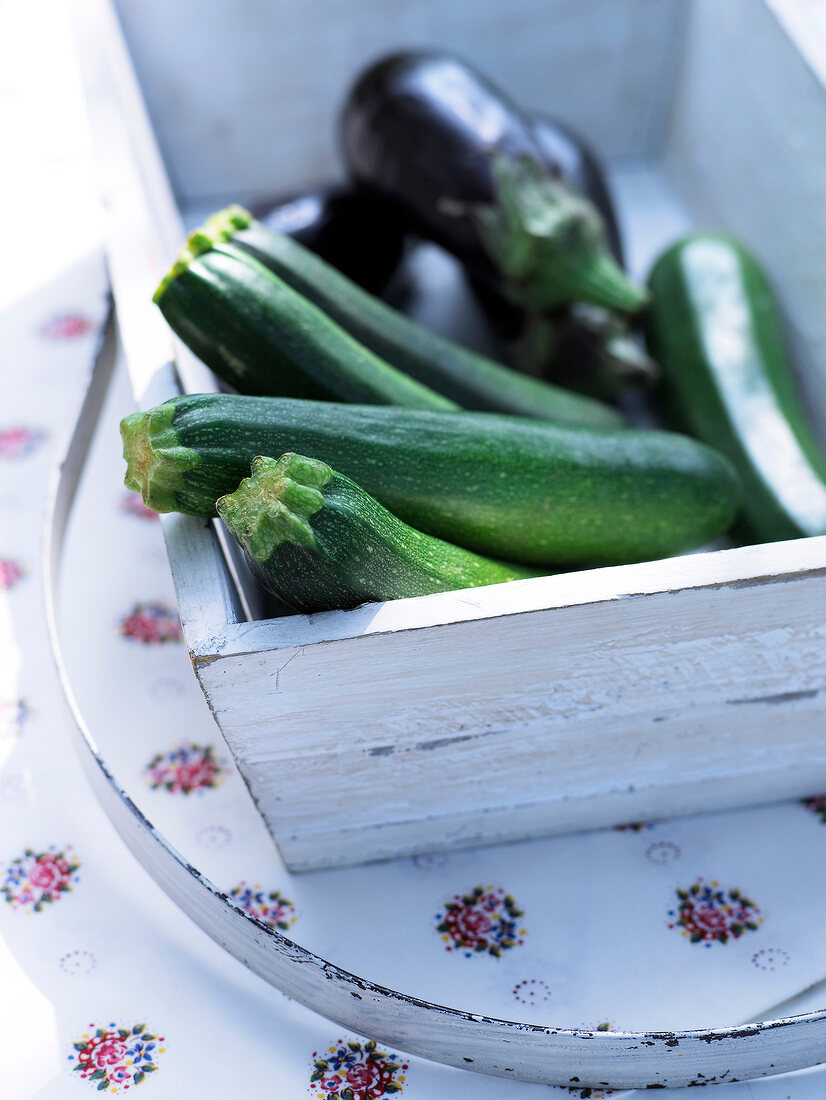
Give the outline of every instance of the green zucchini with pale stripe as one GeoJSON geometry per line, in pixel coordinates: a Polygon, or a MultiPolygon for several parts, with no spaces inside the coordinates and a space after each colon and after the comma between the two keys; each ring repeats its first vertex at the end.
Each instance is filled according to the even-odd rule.
{"type": "Polygon", "coordinates": [[[321,461],[287,453],[278,459],[258,455],[251,463],[252,474],[232,493],[219,498],[215,508],[242,548],[255,578],[269,591],[296,610],[304,613],[351,608],[368,601],[383,601],[493,584],[538,575],[535,570],[486,558],[416,530],[397,518],[356,484],[321,461]]]}
{"type": "Polygon", "coordinates": [[[742,244],[729,236],[709,232],[690,235],[676,242],[655,263],[649,279],[652,299],[646,323],[649,346],[662,367],[664,389],[676,425],[720,449],[738,471],[743,487],[741,525],[748,540],[773,541],[826,533],[826,464],[801,405],[771,289],[759,264],[742,244]]]}
{"type": "Polygon", "coordinates": [[[293,451],[321,460],[352,479],[398,517],[421,531],[491,557],[543,566],[561,563],[615,563],[664,557],[705,543],[726,529],[738,504],[738,482],[727,461],[709,447],[678,434],[649,430],[593,431],[489,413],[441,412],[218,394],[179,396],[154,409],[126,417],[122,424],[127,487],[141,491],[146,504],[160,512],[177,511],[206,516],[215,515],[215,500],[236,488],[255,456],[293,451]]]}
{"type": "Polygon", "coordinates": [[[198,231],[191,234],[185,247],[153,297],[171,328],[218,376],[242,393],[395,405],[409,408],[451,410],[459,406],[383,361],[318,308],[253,258],[198,231]]]}
{"type": "Polygon", "coordinates": [[[224,243],[256,260],[325,313],[355,339],[387,363],[465,409],[508,413],[575,426],[615,428],[626,423],[620,413],[602,402],[522,374],[463,347],[422,326],[371,295],[297,241],[268,229],[240,206],[231,206],[210,217],[201,231],[203,239],[224,243]]]}

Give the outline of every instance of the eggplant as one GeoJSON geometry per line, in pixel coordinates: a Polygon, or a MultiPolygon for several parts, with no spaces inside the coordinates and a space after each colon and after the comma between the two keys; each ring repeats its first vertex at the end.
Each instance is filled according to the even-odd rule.
{"type": "Polygon", "coordinates": [[[341,184],[326,184],[257,207],[252,213],[269,228],[297,240],[369,292],[378,296],[389,291],[405,255],[407,227],[398,205],[379,194],[341,184]]]}
{"type": "Polygon", "coordinates": [[[498,287],[507,301],[534,314],[570,301],[585,301],[633,314],[646,303],[646,292],[632,284],[609,252],[604,222],[595,205],[561,180],[559,171],[549,171],[534,123],[506,94],[462,60],[438,50],[396,53],[373,64],[357,79],[345,102],[341,118],[342,147],[349,172],[355,181],[399,203],[411,219],[411,229],[452,252],[474,276],[498,287]]]}
{"type": "MultiPolygon", "coordinates": [[[[634,338],[626,318],[599,307],[581,303],[533,315],[509,303],[493,284],[471,277],[468,282],[504,351],[505,358],[525,372],[595,396],[610,397],[626,389],[651,386],[659,376],[658,366],[645,354],[640,341],[634,338]]],[[[596,155],[575,131],[557,119],[533,112],[530,119],[548,171],[572,185],[594,203],[603,218],[609,247],[620,265],[625,261],[619,224],[608,185],[596,155]]]]}
{"type": "Polygon", "coordinates": [[[503,359],[525,373],[541,377],[552,383],[596,397],[609,399],[628,389],[640,389],[652,386],[660,377],[659,367],[646,353],[632,333],[627,318],[603,308],[584,303],[577,303],[540,314],[527,313],[505,301],[496,289],[482,280],[469,279],[468,283],[490,327],[503,359]]]}
{"type": "Polygon", "coordinates": [[[619,265],[624,266],[624,253],[619,226],[609,187],[597,157],[581,136],[559,120],[540,113],[532,113],[530,117],[535,138],[542,154],[543,162],[550,173],[558,176],[590,200],[597,208],[603,220],[608,244],[619,265]]]}
{"type": "MultiPolygon", "coordinates": [[[[612,398],[629,389],[644,389],[652,387],[660,378],[660,367],[645,351],[641,339],[635,337],[627,318],[610,311],[583,303],[575,303],[558,318],[547,318],[546,324],[551,329],[553,342],[552,355],[546,357],[542,377],[557,384],[595,397],[612,398]]],[[[541,341],[543,317],[528,317],[516,354],[530,354],[529,340],[541,341]]]]}

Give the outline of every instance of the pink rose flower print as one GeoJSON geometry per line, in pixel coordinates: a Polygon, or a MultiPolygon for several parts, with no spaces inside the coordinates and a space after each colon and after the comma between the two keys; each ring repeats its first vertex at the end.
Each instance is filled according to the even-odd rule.
{"type": "Polygon", "coordinates": [[[242,908],[262,922],[281,931],[287,931],[296,919],[294,904],[277,890],[265,893],[258,884],[250,887],[243,881],[229,893],[242,908]]]}
{"type": "Polygon", "coordinates": [[[147,781],[152,789],[165,789],[171,793],[188,795],[218,786],[230,772],[224,760],[215,757],[213,746],[201,746],[188,742],[184,742],[165,753],[159,753],[150,761],[145,770],[147,781]]]}
{"type": "Polygon", "coordinates": [[[47,851],[37,852],[32,849],[26,849],[24,855],[12,861],[7,867],[0,891],[13,909],[25,909],[31,912],[42,912],[46,906],[61,899],[78,880],[77,872],[81,864],[71,855],[71,845],[59,851],[52,845],[47,851]]]}
{"type": "Polygon", "coordinates": [[[37,448],[46,436],[44,432],[20,426],[0,430],[0,460],[9,459],[16,459],[27,455],[37,448]]]}
{"type": "Polygon", "coordinates": [[[802,800],[805,808],[818,816],[823,823],[826,824],[826,793],[821,794],[808,797],[802,800]]]}
{"type": "Polygon", "coordinates": [[[122,619],[120,626],[121,636],[146,644],[160,644],[168,642],[179,642],[182,637],[181,625],[176,611],[159,602],[137,603],[129,614],[122,619]]]}
{"type": "Polygon", "coordinates": [[[155,522],[160,519],[159,513],[147,507],[144,503],[139,493],[133,492],[125,492],[121,498],[120,506],[121,510],[140,519],[155,522]]]}
{"type": "Polygon", "coordinates": [[[380,1052],[373,1041],[360,1042],[339,1040],[323,1054],[313,1052],[313,1070],[310,1080],[309,1091],[319,1100],[379,1100],[383,1097],[402,1093],[408,1064],[400,1062],[397,1055],[380,1052]]]}
{"type": "Polygon", "coordinates": [[[42,337],[52,340],[62,340],[73,339],[84,335],[96,327],[90,319],[79,313],[68,313],[53,317],[39,328],[42,337]]]}
{"type": "Polygon", "coordinates": [[[732,939],[737,939],[749,932],[757,931],[764,919],[756,903],[747,897],[739,890],[721,888],[716,880],[706,883],[701,877],[687,889],[676,889],[679,904],[676,909],[669,911],[669,916],[673,918],[669,928],[681,928],[681,934],[693,943],[702,943],[709,948],[714,942],[726,944],[732,939]]]}
{"type": "Polygon", "coordinates": [[[0,590],[11,590],[25,575],[23,568],[13,560],[9,559],[0,558],[0,590]]]}
{"type": "Polygon", "coordinates": [[[20,699],[10,702],[0,703],[0,738],[13,736],[19,733],[25,724],[29,715],[28,707],[24,700],[20,699]]]}
{"type": "Polygon", "coordinates": [[[437,929],[441,934],[447,951],[463,950],[467,958],[476,953],[487,953],[496,957],[501,956],[502,951],[522,944],[525,929],[517,926],[524,913],[516,905],[512,897],[499,888],[478,886],[468,894],[458,895],[445,904],[443,912],[437,914],[437,929]]]}
{"type": "Polygon", "coordinates": [[[75,1053],[68,1056],[68,1061],[77,1063],[71,1068],[81,1079],[96,1083],[96,1091],[121,1092],[144,1082],[148,1074],[157,1071],[156,1057],[165,1052],[164,1037],[150,1034],[143,1023],[127,1028],[120,1028],[113,1022],[106,1027],[98,1027],[93,1023],[89,1025],[89,1030],[72,1046],[75,1053]]]}

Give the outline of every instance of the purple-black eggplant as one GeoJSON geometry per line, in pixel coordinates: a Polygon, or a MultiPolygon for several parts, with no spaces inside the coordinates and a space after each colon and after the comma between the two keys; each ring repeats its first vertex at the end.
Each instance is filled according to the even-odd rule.
{"type": "Polygon", "coordinates": [[[536,314],[572,301],[584,301],[633,314],[645,304],[646,292],[632,284],[610,253],[604,220],[595,205],[549,169],[533,120],[490,81],[460,59],[436,50],[396,53],[375,63],[360,76],[347,97],[341,119],[342,144],[349,171],[356,182],[399,203],[410,218],[413,231],[440,244],[460,260],[471,275],[495,286],[509,303],[536,314]]]}
{"type": "Polygon", "coordinates": [[[380,195],[344,184],[325,184],[255,208],[256,217],[270,229],[294,238],[371,293],[380,295],[388,291],[399,271],[405,252],[407,225],[398,205],[380,195]]]}

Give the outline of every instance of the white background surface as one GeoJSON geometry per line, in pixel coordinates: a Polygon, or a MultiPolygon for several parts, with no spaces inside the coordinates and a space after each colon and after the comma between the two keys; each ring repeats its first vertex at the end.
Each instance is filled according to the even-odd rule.
{"type": "MultiPolygon", "coordinates": [[[[300,877],[287,876],[228,761],[218,786],[187,796],[149,787],[147,764],[183,741],[214,745],[216,759],[227,759],[180,644],[145,645],[122,636],[120,624],[138,602],[172,601],[158,527],[122,509],[116,423],[130,404],[122,378],[108,407],[68,549],[67,566],[78,582],[67,586],[64,626],[78,691],[107,758],[147,813],[193,861],[228,891],[242,881],[279,889],[293,903],[295,939],[366,976],[463,1007],[561,1024],[627,1028],[740,1022],[826,978],[826,954],[819,924],[826,900],[826,824],[797,804],[394,864],[300,877]],[[524,937],[499,958],[446,951],[435,917],[455,894],[489,882],[509,890],[523,910],[524,937]],[[677,891],[700,877],[748,892],[763,918],[757,929],[725,942],[691,944],[669,925],[677,891]]],[[[37,0],[23,9],[2,5],[0,129],[19,154],[1,182],[8,256],[0,277],[3,404],[0,431],[21,427],[32,432],[32,447],[0,456],[0,558],[19,564],[24,576],[1,594],[0,881],[22,852],[70,845],[80,866],[71,890],[41,912],[0,900],[0,1096],[14,1100],[92,1095],[99,1082],[79,1080],[70,1058],[90,1022],[126,1027],[145,1022],[164,1039],[157,1070],[138,1086],[147,1097],[309,1096],[314,1054],[342,1037],[339,1029],[285,999],[228,957],[180,914],[129,855],[92,799],[71,750],[45,635],[39,580],[40,531],[49,471],[69,425],[102,314],[105,284],[80,106],[60,0],[37,0]]],[[[415,1100],[548,1096],[548,1087],[499,1082],[410,1059],[402,1094],[415,1100]]],[[[814,1072],[721,1089],[726,1100],[822,1097],[826,1072],[814,1072]]],[[[795,1002],[797,1011],[820,1007],[821,992],[795,1002]]]]}

